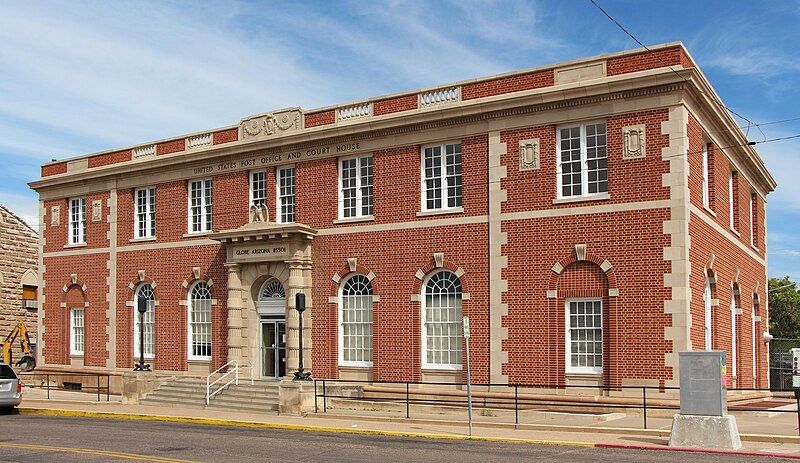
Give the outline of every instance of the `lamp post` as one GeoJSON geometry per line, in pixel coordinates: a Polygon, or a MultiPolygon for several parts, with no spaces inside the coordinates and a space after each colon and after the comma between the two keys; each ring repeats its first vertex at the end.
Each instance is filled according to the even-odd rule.
{"type": "Polygon", "coordinates": [[[139,329],[139,339],[140,355],[139,362],[135,364],[134,371],[151,371],[150,365],[145,363],[144,354],[144,315],[147,310],[147,300],[141,292],[140,293],[137,299],[137,310],[139,313],[140,320],[139,329]]]}
{"type": "Polygon", "coordinates": [[[293,380],[307,381],[310,380],[311,372],[304,372],[303,359],[303,314],[305,310],[305,296],[303,292],[298,292],[295,297],[295,308],[298,312],[299,318],[299,354],[298,369],[294,374],[293,380]]]}

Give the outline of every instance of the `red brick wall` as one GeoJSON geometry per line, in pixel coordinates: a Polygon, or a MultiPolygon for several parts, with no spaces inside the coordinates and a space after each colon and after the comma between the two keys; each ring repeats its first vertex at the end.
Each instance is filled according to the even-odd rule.
{"type": "Polygon", "coordinates": [[[88,168],[93,168],[123,162],[130,161],[132,154],[131,150],[124,150],[115,152],[93,156],[88,158],[88,168]]]}
{"type": "Polygon", "coordinates": [[[463,85],[461,90],[462,94],[462,100],[467,100],[532,89],[550,86],[554,85],[554,71],[551,69],[485,81],[467,84],[463,85]]]}
{"type": "MultiPolygon", "coordinates": [[[[107,220],[108,212],[108,201],[110,194],[105,192],[86,195],[86,245],[88,249],[108,246],[107,233],[110,227],[107,220]],[[92,203],[95,199],[102,201],[102,213],[101,220],[97,222],[92,222],[92,203]]],[[[68,198],[45,201],[45,218],[46,222],[44,252],[50,252],[64,250],[64,246],[68,244],[69,214],[69,203],[68,198]],[[51,225],[52,213],[51,207],[56,205],[60,206],[60,224],[56,226],[51,225]]]]}
{"type": "MultiPolygon", "coordinates": [[[[689,224],[691,243],[690,253],[691,271],[690,282],[692,298],[690,304],[692,319],[691,339],[695,349],[704,349],[705,307],[703,299],[706,275],[711,252],[716,256],[712,267],[717,281],[712,290],[712,299],[719,299],[719,305],[712,308],[712,348],[728,350],[728,373],[732,375],[732,338],[731,303],[735,273],[739,270],[738,284],[740,291],[739,303],[743,313],[737,317],[738,387],[767,387],[767,367],[766,350],[759,334],[766,330],[766,309],[762,303],[757,313],[764,320],[757,324],[757,354],[758,370],[755,376],[752,367],[752,320],[753,296],[758,281],[760,301],[764,301],[767,276],[765,267],[747,254],[734,243],[738,241],[749,248],[750,221],[737,221],[737,228],[741,235],[731,234],[721,234],[698,217],[692,215],[689,224]],[[757,379],[754,386],[754,375],[757,379]]],[[[722,150],[715,149],[713,159],[713,188],[711,196],[715,198],[715,217],[702,208],[702,157],[703,131],[698,121],[690,115],[687,129],[689,136],[689,159],[690,169],[689,182],[691,202],[709,219],[717,223],[725,230],[729,230],[729,207],[728,176],[732,166],[722,150]]],[[[735,218],[748,217],[750,186],[742,175],[737,175],[735,190],[738,202],[735,218]]],[[[763,258],[763,249],[756,253],[763,258]]],[[[709,155],[710,168],[712,159],[709,155]]]]}
{"type": "Polygon", "coordinates": [[[212,370],[227,362],[227,272],[223,265],[225,258],[225,252],[221,245],[207,245],[155,251],[122,252],[118,254],[117,271],[117,367],[128,368],[133,367],[133,320],[134,308],[126,306],[125,302],[133,300],[134,291],[129,288],[129,283],[139,284],[137,270],[144,270],[147,282],[155,283],[154,292],[159,305],[155,308],[156,331],[155,368],[161,370],[183,370],[187,369],[188,333],[188,307],[179,303],[187,300],[188,292],[182,285],[182,281],[193,282],[192,268],[198,265],[201,269],[201,279],[214,281],[211,287],[212,297],[218,301],[212,308],[212,370]]]}
{"type": "Polygon", "coordinates": [[[214,132],[212,135],[214,145],[226,143],[233,142],[238,140],[238,128],[233,128],[214,132]]]}
{"type": "MultiPolygon", "coordinates": [[[[669,164],[661,160],[661,149],[669,144],[669,135],[661,135],[661,122],[668,120],[668,110],[655,110],[606,118],[607,129],[609,193],[612,199],[601,203],[620,203],[668,199],[670,190],[661,186],[662,174],[668,172],[669,164]],[[645,123],[646,130],[647,154],[646,158],[622,160],[622,127],[645,123]]],[[[549,125],[503,132],[500,140],[507,144],[507,154],[503,156],[502,163],[507,166],[507,178],[501,181],[502,187],[508,190],[508,199],[503,205],[503,213],[542,209],[576,207],[574,203],[553,205],[553,201],[557,196],[556,126],[549,125]],[[519,141],[538,137],[540,141],[540,166],[539,170],[519,171],[519,141]]]]}
{"type": "Polygon", "coordinates": [[[336,114],[334,109],[308,114],[305,114],[304,119],[305,128],[309,128],[324,125],[334,124],[336,121],[336,114]]]}
{"type": "Polygon", "coordinates": [[[672,47],[638,54],[618,57],[608,59],[606,63],[607,75],[610,76],[669,66],[681,65],[686,68],[694,66],[680,47],[672,47]]]}
{"type": "Polygon", "coordinates": [[[69,364],[70,338],[70,308],[83,306],[84,301],[89,303],[84,312],[84,334],[85,338],[84,363],[90,366],[105,367],[108,354],[106,349],[108,338],[106,332],[108,303],[106,298],[107,290],[105,269],[108,256],[107,252],[63,257],[44,257],[44,263],[46,268],[44,292],[45,296],[44,341],[44,355],[47,363],[62,364],[69,364]],[[77,285],[72,285],[70,274],[77,273],[78,281],[77,285]],[[80,289],[83,284],[87,285],[85,293],[80,289]],[[65,285],[69,288],[67,294],[62,290],[65,285]],[[61,302],[67,303],[65,309],[60,306],[61,302]]]}
{"type": "Polygon", "coordinates": [[[418,105],[418,97],[416,93],[411,95],[406,95],[393,98],[375,101],[373,104],[373,114],[376,116],[410,110],[417,109],[418,105]]]}
{"type": "Polygon", "coordinates": [[[162,155],[177,152],[185,150],[185,139],[183,138],[181,139],[175,140],[159,143],[156,148],[156,155],[162,155]]]}
{"type": "Polygon", "coordinates": [[[509,363],[502,367],[511,382],[564,384],[565,358],[565,296],[598,295],[609,287],[596,264],[577,263],[575,274],[569,266],[558,280],[558,299],[547,299],[553,265],[574,253],[574,244],[586,244],[589,253],[611,262],[620,297],[604,299],[604,382],[618,385],[622,378],[639,379],[671,379],[672,371],[664,366],[664,353],[672,349],[671,343],[664,340],[664,328],[671,320],[664,312],[664,301],[671,297],[671,291],[663,285],[663,275],[669,272],[669,263],[663,260],[663,248],[669,245],[669,237],[662,233],[662,222],[669,219],[668,209],[651,210],[510,221],[503,222],[502,230],[507,233],[508,244],[503,246],[503,254],[508,256],[508,268],[501,273],[508,282],[508,290],[502,298],[508,306],[508,314],[502,322],[508,329],[508,340],[503,342],[503,349],[508,352],[509,363]],[[614,306],[609,299],[616,299],[614,306]]]}
{"type": "Polygon", "coordinates": [[[401,230],[340,236],[321,236],[314,239],[313,298],[315,302],[312,333],[314,375],[319,378],[338,378],[338,306],[327,302],[329,297],[335,294],[329,278],[347,264],[348,257],[357,257],[359,265],[375,273],[373,292],[381,297],[373,306],[373,338],[374,360],[373,374],[376,380],[397,380],[412,381],[421,379],[421,323],[420,302],[411,302],[411,295],[417,293],[421,282],[414,276],[418,269],[431,270],[432,253],[443,252],[446,261],[466,272],[461,278],[463,292],[470,292],[470,299],[463,301],[463,314],[470,317],[472,334],[470,342],[473,380],[488,382],[488,231],[486,223],[415,230],[401,230]]]}
{"type": "Polygon", "coordinates": [[[44,177],[60,174],[67,173],[67,163],[65,162],[55,164],[43,165],[41,168],[41,176],[44,177]]]}

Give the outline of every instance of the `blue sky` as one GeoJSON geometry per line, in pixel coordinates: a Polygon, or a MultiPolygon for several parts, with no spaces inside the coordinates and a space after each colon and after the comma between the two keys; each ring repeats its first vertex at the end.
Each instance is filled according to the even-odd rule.
{"type": "MultiPolygon", "coordinates": [[[[586,0],[534,1],[359,2],[83,2],[0,2],[0,161],[0,200],[35,225],[36,197],[26,184],[37,177],[41,162],[237,123],[243,116],[292,105],[309,108],[636,47],[634,43],[586,0]]],[[[800,0],[768,1],[597,1],[645,44],[682,40],[728,106],[758,123],[800,117],[800,0]]],[[[780,187],[768,198],[770,276],[789,275],[800,281],[800,180],[800,139],[757,146],[780,187]]],[[[762,127],[768,138],[800,134],[800,120],[762,127]]]]}

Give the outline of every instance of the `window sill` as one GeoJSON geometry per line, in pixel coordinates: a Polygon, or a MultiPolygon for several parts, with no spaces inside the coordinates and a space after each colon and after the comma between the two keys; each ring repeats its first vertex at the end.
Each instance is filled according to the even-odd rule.
{"type": "Polygon", "coordinates": [[[423,366],[421,369],[422,372],[429,373],[452,373],[461,372],[464,368],[461,366],[454,366],[450,367],[446,366],[438,366],[432,365],[434,366],[423,366]]]}
{"type": "Polygon", "coordinates": [[[154,236],[152,236],[148,237],[134,238],[129,240],[130,243],[145,242],[155,241],[158,239],[154,236]]]}
{"type": "Polygon", "coordinates": [[[588,378],[593,378],[598,377],[603,375],[602,370],[593,370],[595,371],[587,370],[582,371],[580,370],[577,371],[573,370],[566,370],[564,375],[574,378],[581,378],[579,377],[588,378]]]}
{"type": "Polygon", "coordinates": [[[70,358],[83,358],[84,356],[84,354],[82,353],[71,353],[70,356],[70,358]]]}
{"type": "Polygon", "coordinates": [[[455,214],[459,214],[464,213],[463,207],[453,207],[455,208],[440,209],[424,211],[417,212],[416,215],[418,217],[424,217],[442,215],[455,214]]]}
{"type": "Polygon", "coordinates": [[[717,214],[711,209],[706,205],[704,203],[703,208],[707,213],[708,213],[715,218],[717,217],[717,214]]]}
{"type": "Polygon", "coordinates": [[[211,358],[188,358],[187,361],[189,363],[195,363],[208,364],[211,362],[211,358]]]}
{"type": "Polygon", "coordinates": [[[373,369],[373,362],[355,363],[340,362],[338,366],[341,369],[373,369]]]}
{"type": "Polygon", "coordinates": [[[79,243],[75,244],[70,244],[64,245],[64,249],[81,248],[83,248],[87,246],[87,243],[79,243]]]}
{"type": "Polygon", "coordinates": [[[610,200],[611,198],[610,193],[600,193],[586,196],[558,198],[553,200],[552,202],[554,205],[561,204],[567,204],[580,202],[593,201],[599,201],[610,200]]]}
{"type": "Polygon", "coordinates": [[[190,238],[201,237],[205,237],[214,232],[210,231],[205,231],[203,232],[197,232],[187,233],[182,236],[182,238],[190,238]]]}
{"type": "Polygon", "coordinates": [[[732,228],[729,228],[729,231],[738,237],[741,237],[741,233],[738,231],[732,228]]]}
{"type": "MultiPolygon", "coordinates": [[[[151,361],[155,360],[155,356],[151,356],[145,355],[144,360],[147,361],[151,361]]],[[[139,354],[135,355],[133,359],[135,363],[139,362],[140,358],[139,354]]]]}
{"type": "Polygon", "coordinates": [[[750,247],[755,251],[758,253],[760,252],[760,249],[756,246],[751,244],[750,247]]]}
{"type": "Polygon", "coordinates": [[[333,223],[334,225],[343,224],[355,223],[364,222],[374,221],[375,219],[373,215],[367,215],[369,216],[354,217],[338,219],[334,220],[333,223]]]}

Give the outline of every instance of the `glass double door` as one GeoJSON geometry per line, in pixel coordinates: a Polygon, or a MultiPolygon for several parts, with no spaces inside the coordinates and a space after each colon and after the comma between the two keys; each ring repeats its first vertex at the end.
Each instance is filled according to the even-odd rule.
{"type": "Polygon", "coordinates": [[[267,378],[272,378],[279,379],[286,375],[286,324],[284,319],[280,319],[262,318],[260,326],[261,330],[261,376],[267,378]]]}

